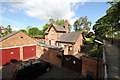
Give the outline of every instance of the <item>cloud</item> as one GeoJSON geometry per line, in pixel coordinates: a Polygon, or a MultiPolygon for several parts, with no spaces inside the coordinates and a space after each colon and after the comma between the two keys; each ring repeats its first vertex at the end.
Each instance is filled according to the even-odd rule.
{"type": "Polygon", "coordinates": [[[1,2],[24,2],[26,0],[1,0],[1,2]]]}
{"type": "Polygon", "coordinates": [[[12,27],[12,30],[14,31],[18,31],[22,28],[18,28],[12,27]]]}
{"type": "Polygon", "coordinates": [[[73,10],[77,10],[78,6],[83,5],[83,3],[88,0],[27,0],[27,1],[22,2],[24,3],[17,3],[12,5],[12,7],[16,8],[20,10],[23,10],[25,14],[29,15],[28,16],[43,20],[48,20],[49,18],[62,19],[70,19],[75,16],[75,11],[73,10]],[[81,1],[85,1],[83,2],[81,1]]]}

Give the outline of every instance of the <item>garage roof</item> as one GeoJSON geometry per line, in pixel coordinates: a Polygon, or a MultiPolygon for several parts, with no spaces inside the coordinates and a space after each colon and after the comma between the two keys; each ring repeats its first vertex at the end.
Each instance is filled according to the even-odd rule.
{"type": "Polygon", "coordinates": [[[15,32],[14,32],[5,36],[1,38],[0,37],[0,42],[10,37],[19,32],[19,31],[15,32]]]}

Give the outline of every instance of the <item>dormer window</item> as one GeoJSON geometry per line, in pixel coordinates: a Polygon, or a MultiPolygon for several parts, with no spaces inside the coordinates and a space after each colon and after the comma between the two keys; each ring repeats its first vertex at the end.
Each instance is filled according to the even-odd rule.
{"type": "Polygon", "coordinates": [[[52,36],[54,34],[54,30],[52,30],[52,36]]]}

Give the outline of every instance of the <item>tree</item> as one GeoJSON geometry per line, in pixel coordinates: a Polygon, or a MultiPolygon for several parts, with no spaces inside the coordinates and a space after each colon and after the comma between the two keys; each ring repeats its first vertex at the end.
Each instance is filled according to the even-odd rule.
{"type": "Polygon", "coordinates": [[[32,27],[34,28],[30,28],[28,31],[29,35],[39,35],[39,31],[40,32],[38,28],[36,27],[32,27]]]}
{"type": "Polygon", "coordinates": [[[18,30],[25,33],[26,35],[27,33],[27,31],[23,29],[20,29],[22,30],[18,30]]]}
{"type": "Polygon", "coordinates": [[[45,24],[43,27],[42,32],[44,33],[50,26],[50,24],[45,24]]]}
{"type": "Polygon", "coordinates": [[[111,36],[109,37],[113,37],[114,33],[115,32],[120,31],[120,30],[119,26],[120,28],[119,24],[120,26],[119,20],[120,22],[120,0],[119,2],[115,2],[114,1],[110,2],[107,3],[111,4],[111,7],[110,8],[106,10],[106,15],[97,20],[95,25],[93,26],[93,30],[96,32],[94,33],[100,37],[104,37],[105,36],[106,37],[111,36]]]}
{"type": "Polygon", "coordinates": [[[7,27],[7,31],[3,34],[0,36],[1,37],[3,37],[13,32],[12,31],[11,25],[8,25],[7,27]]]}
{"type": "Polygon", "coordinates": [[[11,25],[8,25],[7,28],[8,33],[11,33],[12,31],[11,25]]]}
{"type": "Polygon", "coordinates": [[[55,23],[55,19],[51,18],[50,17],[49,22],[52,24],[54,21],[55,23]]]}
{"type": "Polygon", "coordinates": [[[83,16],[85,17],[80,17],[78,20],[77,18],[73,25],[74,26],[74,30],[77,31],[81,31],[87,33],[88,33],[88,32],[90,29],[91,24],[92,24],[90,20],[89,22],[87,16],[83,16]]]}

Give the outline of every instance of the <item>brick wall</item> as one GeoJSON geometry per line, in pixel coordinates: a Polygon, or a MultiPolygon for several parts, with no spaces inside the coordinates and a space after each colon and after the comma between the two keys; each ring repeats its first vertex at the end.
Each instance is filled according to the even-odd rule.
{"type": "Polygon", "coordinates": [[[38,42],[33,39],[25,34],[26,33],[20,32],[19,32],[14,35],[2,41],[1,40],[2,46],[0,46],[0,47],[4,48],[5,47],[9,47],[20,46],[34,44],[38,44],[38,42]]]}
{"type": "Polygon", "coordinates": [[[48,34],[48,35],[45,36],[45,41],[48,46],[49,44],[49,40],[54,40],[56,43],[56,41],[58,38],[58,34],[52,26],[48,34]],[[52,31],[54,31],[54,34],[52,34],[52,31]]]}
{"type": "Polygon", "coordinates": [[[57,66],[61,66],[62,64],[62,58],[63,52],[55,49],[45,47],[39,46],[38,45],[39,49],[39,52],[41,56],[40,57],[40,58],[45,60],[51,63],[52,64],[56,65],[57,66]],[[57,57],[60,56],[61,56],[61,58],[57,57]]]}
{"type": "MultiPolygon", "coordinates": [[[[83,56],[82,57],[82,76],[86,77],[87,75],[87,71],[94,73],[93,74],[93,78],[96,79],[97,71],[97,60],[89,57],[83,56]]],[[[99,60],[98,74],[98,78],[101,79],[102,77],[102,69],[103,65],[101,60],[99,60]]]]}
{"type": "Polygon", "coordinates": [[[73,50],[74,53],[80,51],[81,51],[81,47],[83,44],[83,37],[84,36],[80,35],[74,46],[74,52],[73,50]]]}

